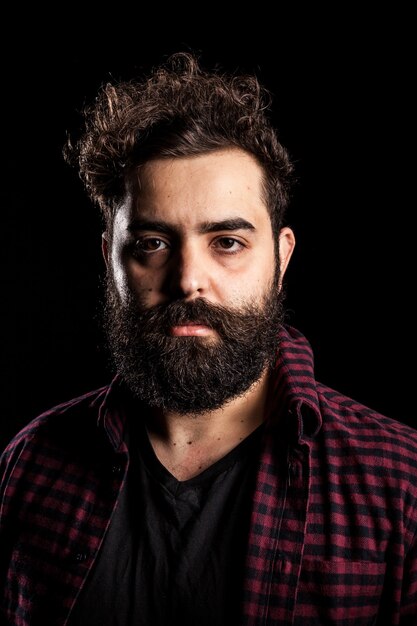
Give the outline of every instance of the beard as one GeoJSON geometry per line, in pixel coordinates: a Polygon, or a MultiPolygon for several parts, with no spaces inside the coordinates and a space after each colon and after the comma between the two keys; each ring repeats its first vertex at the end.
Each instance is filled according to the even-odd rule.
{"type": "Polygon", "coordinates": [[[111,274],[107,280],[103,325],[110,354],[120,378],[137,399],[151,407],[177,412],[184,415],[202,413],[219,408],[229,401],[243,394],[260,379],[265,370],[274,365],[279,343],[278,332],[284,320],[283,291],[278,289],[278,275],[260,303],[248,302],[238,308],[230,308],[210,303],[202,297],[188,302],[179,300],[149,308],[130,295],[127,303],[121,303],[111,274]],[[204,324],[218,333],[209,337],[174,337],[169,334],[170,328],[188,322],[204,324]]]}

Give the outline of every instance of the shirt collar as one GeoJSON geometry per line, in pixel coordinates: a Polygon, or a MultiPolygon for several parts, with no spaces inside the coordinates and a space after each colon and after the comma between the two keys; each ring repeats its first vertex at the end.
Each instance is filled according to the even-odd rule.
{"type": "Polygon", "coordinates": [[[121,382],[118,374],[113,379],[108,387],[107,392],[100,406],[98,416],[98,426],[104,429],[115,451],[123,451],[125,448],[124,443],[125,439],[126,417],[126,400],[121,393],[121,382]]]}
{"type": "Polygon", "coordinates": [[[298,439],[312,438],[319,432],[322,422],[320,406],[314,374],[314,358],[311,346],[303,334],[292,326],[286,325],[279,330],[279,336],[280,340],[277,358],[271,377],[270,406],[270,421],[274,424],[278,415],[282,416],[283,413],[288,416],[290,425],[298,439]]]}

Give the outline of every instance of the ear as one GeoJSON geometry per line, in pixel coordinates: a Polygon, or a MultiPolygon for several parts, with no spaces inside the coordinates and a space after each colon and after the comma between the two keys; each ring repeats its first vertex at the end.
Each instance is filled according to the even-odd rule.
{"type": "Polygon", "coordinates": [[[107,269],[109,265],[109,239],[108,234],[106,231],[102,233],[102,253],[107,269]]]}
{"type": "Polygon", "coordinates": [[[280,273],[280,288],[281,288],[284,276],[295,246],[295,237],[292,229],[288,227],[285,227],[280,230],[279,237],[279,251],[280,273]]]}

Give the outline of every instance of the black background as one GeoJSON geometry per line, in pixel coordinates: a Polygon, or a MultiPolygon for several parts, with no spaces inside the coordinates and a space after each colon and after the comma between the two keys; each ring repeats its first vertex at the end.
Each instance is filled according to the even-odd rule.
{"type": "Polygon", "coordinates": [[[101,256],[101,220],[97,209],[89,204],[76,173],[65,164],[60,153],[67,134],[79,127],[81,106],[93,99],[100,84],[111,77],[127,78],[164,59],[171,51],[194,49],[206,64],[218,63],[225,69],[255,71],[274,96],[273,115],[283,141],[296,163],[299,182],[288,217],[298,241],[287,277],[289,320],[307,336],[315,350],[317,378],[385,414],[417,427],[414,411],[414,270],[415,156],[414,115],[415,53],[411,17],[400,9],[346,11],[339,5],[338,15],[323,7],[308,10],[294,3],[291,15],[279,2],[274,12],[234,9],[227,22],[220,7],[200,7],[198,16],[157,7],[153,14],[134,14],[129,6],[88,20],[80,9],[61,7],[62,16],[23,13],[4,21],[1,49],[1,144],[2,159],[1,210],[2,214],[1,247],[1,395],[0,448],[34,416],[53,405],[108,382],[110,375],[98,322],[104,265],[101,256]]]}

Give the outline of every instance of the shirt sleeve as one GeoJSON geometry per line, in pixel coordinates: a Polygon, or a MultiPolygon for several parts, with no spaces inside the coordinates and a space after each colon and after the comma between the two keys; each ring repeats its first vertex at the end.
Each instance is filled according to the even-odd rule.
{"type": "MultiPolygon", "coordinates": [[[[402,593],[401,608],[400,613],[401,617],[400,626],[415,626],[417,623],[417,528],[404,562],[404,573],[402,593]]],[[[415,517],[417,523],[417,510],[415,510],[415,517]]]]}

